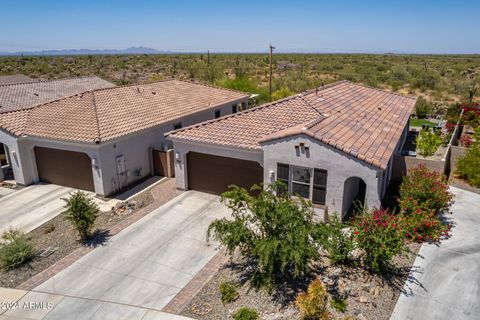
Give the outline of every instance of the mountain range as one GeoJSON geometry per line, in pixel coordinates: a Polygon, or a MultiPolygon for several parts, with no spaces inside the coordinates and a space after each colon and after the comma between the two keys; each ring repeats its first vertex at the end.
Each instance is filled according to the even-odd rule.
{"type": "Polygon", "coordinates": [[[13,52],[0,52],[0,56],[18,56],[22,55],[27,56],[55,56],[78,55],[111,55],[134,54],[161,54],[174,53],[170,51],[162,51],[150,48],[140,46],[138,47],[132,47],[125,49],[93,49],[95,50],[87,49],[75,49],[53,50],[31,51],[19,52],[21,51],[13,52]]]}

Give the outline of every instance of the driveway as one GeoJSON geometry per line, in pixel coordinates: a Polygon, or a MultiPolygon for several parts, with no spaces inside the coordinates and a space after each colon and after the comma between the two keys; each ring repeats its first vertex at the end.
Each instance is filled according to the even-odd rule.
{"type": "Polygon", "coordinates": [[[0,198],[0,233],[11,227],[21,229],[26,232],[30,231],[41,225],[54,217],[63,211],[64,201],[61,200],[62,197],[66,197],[73,189],[66,187],[50,184],[36,184],[10,193],[0,198]]]}
{"type": "Polygon", "coordinates": [[[451,189],[455,195],[455,203],[452,207],[454,225],[451,238],[442,242],[439,246],[427,243],[422,246],[414,265],[415,269],[405,287],[407,293],[400,296],[391,318],[392,320],[417,319],[453,319],[457,320],[468,319],[479,319],[480,313],[480,195],[460,189],[451,187],[451,189]]]}
{"type": "MultiPolygon", "coordinates": [[[[74,316],[80,319],[142,319],[145,315],[154,312],[159,312],[193,277],[217,252],[215,245],[206,244],[206,231],[210,222],[217,218],[227,216],[228,212],[226,207],[220,203],[217,196],[192,191],[188,191],[160,207],[136,223],[131,225],[109,240],[107,244],[94,250],[23,297],[23,301],[37,301],[42,299],[54,302],[55,307],[37,318],[46,319],[70,319],[74,316]]],[[[5,312],[5,316],[25,317],[24,310],[10,311],[5,312]]],[[[166,315],[159,314],[158,319],[170,319],[161,317],[166,315]]]]}

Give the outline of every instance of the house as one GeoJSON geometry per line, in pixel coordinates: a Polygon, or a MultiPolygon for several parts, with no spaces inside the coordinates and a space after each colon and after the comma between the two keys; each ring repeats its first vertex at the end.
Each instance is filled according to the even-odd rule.
{"type": "Polygon", "coordinates": [[[163,137],[165,132],[232,113],[247,107],[248,101],[248,94],[175,79],[153,83],[115,87],[106,84],[105,88],[74,92],[68,97],[58,88],[50,89],[48,98],[46,89],[37,95],[24,97],[18,88],[0,88],[0,142],[6,146],[9,161],[16,183],[27,185],[41,181],[92,191],[99,195],[107,196],[117,192],[137,181],[154,174],[165,175],[169,173],[167,151],[172,144],[163,137]]]}
{"type": "Polygon", "coordinates": [[[319,213],[328,206],[328,213],[336,212],[343,217],[349,212],[355,200],[367,203],[370,207],[379,206],[387,188],[392,172],[394,154],[399,152],[408,132],[408,122],[416,99],[346,81],[342,81],[231,115],[198,124],[168,133],[167,137],[173,142],[175,153],[175,166],[176,184],[179,189],[191,189],[218,194],[224,191],[232,184],[248,187],[256,183],[270,184],[279,179],[286,184],[290,193],[300,195],[311,200],[319,213]]]}
{"type": "Polygon", "coordinates": [[[15,84],[17,84],[26,83],[39,81],[22,74],[16,74],[14,75],[10,75],[0,76],[0,85],[15,84]]]}

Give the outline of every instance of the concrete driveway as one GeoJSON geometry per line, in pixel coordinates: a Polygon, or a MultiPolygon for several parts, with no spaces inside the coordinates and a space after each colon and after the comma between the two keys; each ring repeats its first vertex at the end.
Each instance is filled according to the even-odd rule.
{"type": "MultiPolygon", "coordinates": [[[[217,252],[214,244],[206,245],[206,231],[210,222],[228,214],[227,208],[219,202],[219,197],[194,191],[188,191],[160,207],[136,223],[130,226],[109,240],[107,244],[94,250],[55,276],[36,288],[22,299],[26,301],[46,300],[53,301],[55,305],[53,309],[38,315],[38,319],[143,319],[146,314],[160,311],[193,277],[217,252]]],[[[24,310],[12,310],[5,312],[4,316],[26,317],[24,310]]],[[[159,319],[173,319],[164,314],[157,314],[159,319]]]]}
{"type": "Polygon", "coordinates": [[[460,189],[451,187],[455,195],[455,203],[452,207],[453,214],[452,218],[455,226],[452,230],[452,237],[438,246],[431,244],[424,244],[419,253],[423,258],[417,257],[414,265],[415,269],[405,287],[406,293],[400,296],[391,318],[392,320],[419,319],[425,320],[430,319],[453,319],[457,320],[468,319],[480,319],[480,199],[480,195],[460,189]]]}
{"type": "Polygon", "coordinates": [[[66,187],[50,184],[36,184],[10,193],[0,198],[0,233],[11,227],[21,229],[26,232],[30,231],[48,221],[63,211],[64,202],[61,198],[66,197],[73,189],[66,187]]]}

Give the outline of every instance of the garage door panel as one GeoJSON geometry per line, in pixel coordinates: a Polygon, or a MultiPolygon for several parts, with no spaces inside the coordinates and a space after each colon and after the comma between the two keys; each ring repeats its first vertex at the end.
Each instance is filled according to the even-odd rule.
{"type": "Polygon", "coordinates": [[[237,159],[217,156],[199,153],[191,152],[187,154],[188,183],[189,189],[216,194],[220,194],[228,189],[228,186],[234,184],[248,189],[254,184],[259,184],[263,182],[263,168],[256,162],[237,159]]]}
{"type": "Polygon", "coordinates": [[[86,153],[75,152],[57,149],[39,147],[35,147],[34,149],[39,179],[41,181],[89,191],[94,191],[94,186],[91,162],[90,158],[86,153]]]}

